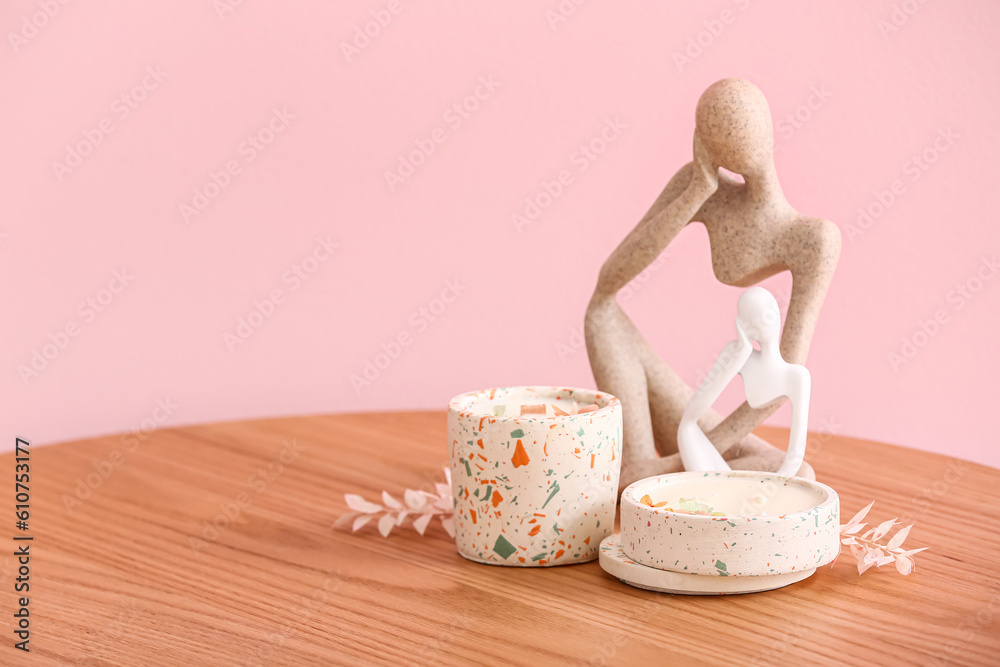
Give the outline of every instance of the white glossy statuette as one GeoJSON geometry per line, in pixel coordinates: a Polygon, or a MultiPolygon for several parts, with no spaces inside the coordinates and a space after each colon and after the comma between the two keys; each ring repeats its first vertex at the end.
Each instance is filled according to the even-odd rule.
{"type": "Polygon", "coordinates": [[[742,376],[747,401],[752,408],[761,408],[783,397],[788,398],[792,406],[792,414],[789,445],[783,462],[776,475],[793,476],[801,468],[806,446],[809,399],[811,383],[809,371],[802,365],[786,363],[779,350],[780,310],[772,294],[762,287],[750,287],[738,300],[736,325],[737,339],[726,344],[705,380],[694,393],[687,405],[678,428],[678,447],[685,469],[689,471],[729,471],[730,467],[699,426],[698,421],[708,410],[738,373],[742,376]],[[754,350],[753,341],[759,342],[760,350],[754,350]]]}

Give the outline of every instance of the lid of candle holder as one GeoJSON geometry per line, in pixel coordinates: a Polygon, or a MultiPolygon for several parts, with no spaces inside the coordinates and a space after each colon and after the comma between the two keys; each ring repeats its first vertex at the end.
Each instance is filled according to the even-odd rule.
{"type": "Polygon", "coordinates": [[[622,552],[620,534],[616,533],[605,538],[600,545],[599,561],[602,569],[626,584],[651,591],[690,595],[727,595],[760,592],[777,589],[800,581],[815,573],[815,568],[783,574],[748,577],[728,577],[710,576],[662,570],[637,563],[622,552]]]}

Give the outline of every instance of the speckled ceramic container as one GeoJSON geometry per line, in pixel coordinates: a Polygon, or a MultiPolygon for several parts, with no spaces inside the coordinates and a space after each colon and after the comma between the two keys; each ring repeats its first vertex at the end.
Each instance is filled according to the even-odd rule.
{"type": "Polygon", "coordinates": [[[467,559],[488,564],[528,567],[574,564],[597,559],[601,541],[613,531],[621,460],[622,404],[614,396],[590,390],[549,387],[518,387],[485,390],[458,395],[449,404],[448,427],[452,487],[455,500],[456,543],[459,553],[467,559]],[[569,412],[574,401],[582,405],[597,403],[598,410],[576,415],[548,417],[544,415],[496,416],[495,406],[552,403],[569,412]]]}
{"type": "Polygon", "coordinates": [[[662,570],[714,576],[765,576],[810,571],[833,560],[839,552],[839,498],[831,487],[805,479],[750,471],[688,472],[657,476],[635,482],[623,491],[621,506],[621,546],[624,553],[637,563],[662,570]],[[722,512],[724,516],[695,515],[666,510],[679,508],[681,498],[693,498],[722,512]],[[655,508],[640,501],[647,494],[654,504],[665,501],[666,507],[655,508]]]}

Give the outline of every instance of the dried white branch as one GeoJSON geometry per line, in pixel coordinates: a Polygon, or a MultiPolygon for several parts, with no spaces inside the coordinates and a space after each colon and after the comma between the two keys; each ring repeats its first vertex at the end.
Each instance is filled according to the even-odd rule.
{"type": "Polygon", "coordinates": [[[335,529],[346,529],[349,524],[352,532],[356,532],[376,519],[377,531],[384,537],[388,536],[393,528],[401,525],[410,517],[412,526],[418,534],[423,535],[434,516],[439,517],[443,528],[454,539],[454,521],[453,510],[454,504],[451,487],[450,469],[444,468],[445,483],[435,483],[435,492],[406,489],[403,496],[404,502],[398,500],[386,491],[381,492],[382,505],[368,501],[358,494],[345,494],[345,501],[351,511],[338,518],[334,525],[335,529]]]}
{"type": "Polygon", "coordinates": [[[840,527],[842,548],[846,545],[857,562],[858,573],[862,574],[872,567],[878,568],[891,563],[895,563],[896,570],[906,576],[915,570],[913,555],[928,548],[926,547],[904,551],[902,546],[913,526],[909,525],[901,529],[884,545],[879,542],[899,523],[894,519],[884,521],[860,535],[857,534],[868,524],[861,522],[873,506],[874,501],[840,527]]]}

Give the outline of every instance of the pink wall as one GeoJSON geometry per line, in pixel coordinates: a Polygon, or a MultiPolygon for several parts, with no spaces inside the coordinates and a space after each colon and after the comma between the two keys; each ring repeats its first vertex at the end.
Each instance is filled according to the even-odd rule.
{"type": "MultiPolygon", "coordinates": [[[[15,433],[43,443],[147,426],[302,413],[443,407],[452,394],[484,386],[530,383],[593,385],[579,329],[601,261],[642,215],[675,169],[689,159],[695,102],[706,85],[727,75],[749,78],[768,95],[776,123],[778,169],[788,198],[800,211],[832,219],[844,233],[844,251],[810,355],[814,387],[812,428],[898,443],[1000,465],[992,419],[997,409],[1000,235],[995,211],[1000,4],[988,2],[761,3],[741,0],[704,3],[592,2],[484,3],[389,0],[344,3],[213,0],[179,3],[9,1],[0,12],[7,43],[0,51],[3,192],[0,251],[3,299],[2,447],[9,448],[15,433]],[[513,222],[561,173],[565,183],[527,225],[513,222]],[[351,383],[376,361],[383,365],[363,387],[351,383]],[[421,147],[411,173],[399,163],[421,147]],[[240,331],[241,317],[260,325],[240,331]]],[[[704,229],[692,226],[623,302],[652,343],[693,383],[730,335],[737,291],[713,282],[704,229]]],[[[785,304],[789,282],[777,278],[766,283],[785,304]]]]}

